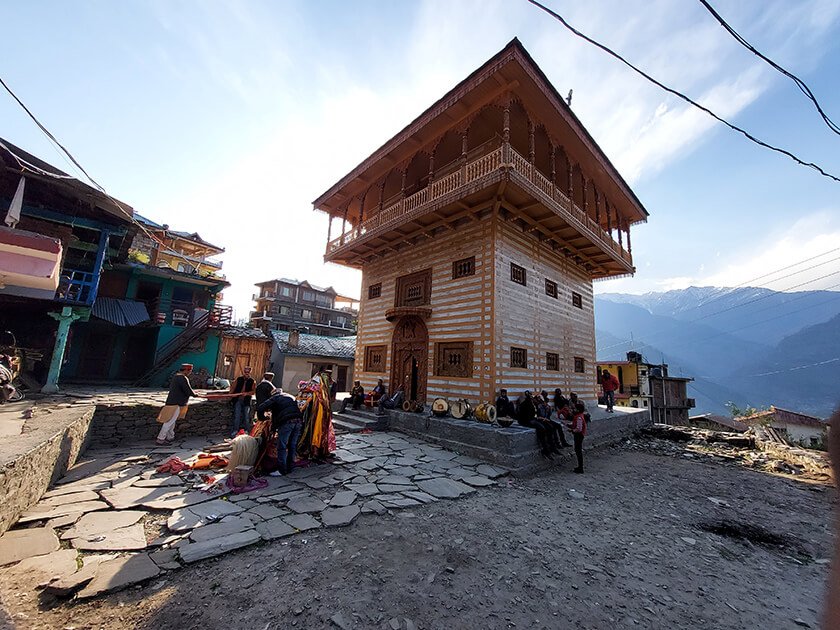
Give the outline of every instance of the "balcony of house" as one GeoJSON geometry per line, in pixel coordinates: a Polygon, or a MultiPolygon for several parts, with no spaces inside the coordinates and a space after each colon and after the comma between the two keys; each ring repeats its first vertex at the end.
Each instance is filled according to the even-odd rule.
{"type": "Polygon", "coordinates": [[[498,142],[485,145],[486,152],[466,161],[441,170],[429,184],[407,196],[389,200],[382,209],[328,242],[325,260],[357,267],[368,257],[384,249],[398,248],[400,244],[433,236],[436,230],[454,226],[461,219],[475,214],[503,194],[505,199],[499,205],[503,218],[522,223],[524,230],[541,233],[541,238],[554,241],[559,249],[591,266],[593,277],[608,277],[629,274],[634,271],[631,252],[618,242],[587,213],[535,167],[533,162],[516,151],[510,143],[498,142]]]}
{"type": "Polygon", "coordinates": [[[218,328],[232,325],[232,306],[218,304],[208,308],[197,307],[195,303],[163,298],[156,298],[144,302],[153,324],[160,326],[172,326],[178,328],[189,328],[197,326],[213,328],[218,328]]]}

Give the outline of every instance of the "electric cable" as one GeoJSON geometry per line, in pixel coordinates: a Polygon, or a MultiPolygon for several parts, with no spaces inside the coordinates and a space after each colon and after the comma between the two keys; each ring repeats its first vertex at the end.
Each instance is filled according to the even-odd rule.
{"type": "Polygon", "coordinates": [[[710,4],[707,0],[698,0],[719,23],[737,41],[776,70],[793,81],[804,95],[813,103],[816,109],[828,128],[832,130],[836,134],[840,135],[840,127],[830,119],[823,109],[811,90],[804,81],[759,51],[729,24],[720,15],[710,4]]]}
{"type": "Polygon", "coordinates": [[[616,59],[653,84],[704,112],[729,128],[741,134],[749,140],[758,145],[786,156],[798,164],[812,169],[824,176],[840,183],[840,177],[826,171],[817,164],[803,160],[790,151],[765,142],[744,129],[730,122],[686,95],[674,89],[667,86],[628,61],[623,57],[605,45],[591,38],[573,27],[560,15],[537,0],[525,0],[560,22],[564,27],[575,35],[600,49],[616,59]]]}

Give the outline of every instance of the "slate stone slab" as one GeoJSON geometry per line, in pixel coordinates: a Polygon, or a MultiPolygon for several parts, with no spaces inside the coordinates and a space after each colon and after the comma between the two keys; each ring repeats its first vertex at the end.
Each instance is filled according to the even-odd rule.
{"type": "Polygon", "coordinates": [[[424,492],[418,491],[405,491],[401,493],[408,497],[416,500],[424,504],[434,502],[438,500],[434,497],[424,492]]]}
{"type": "Polygon", "coordinates": [[[41,520],[48,520],[64,516],[73,513],[85,513],[93,511],[104,510],[109,509],[109,505],[103,501],[84,501],[86,502],[74,503],[57,506],[36,507],[22,514],[18,520],[18,524],[24,524],[41,520]]]}
{"type": "Polygon", "coordinates": [[[173,510],[194,505],[213,500],[215,496],[202,492],[194,491],[181,494],[181,492],[172,496],[149,501],[143,501],[142,505],[151,509],[162,509],[173,510]]]}
{"type": "Polygon", "coordinates": [[[262,538],[267,541],[273,540],[295,534],[298,530],[291,526],[280,518],[276,518],[263,522],[259,523],[255,526],[262,538]]]}
{"type": "Polygon", "coordinates": [[[52,528],[43,527],[8,531],[0,537],[0,566],[17,562],[30,557],[44,555],[56,551],[60,548],[59,540],[52,528]]]}
{"type": "Polygon", "coordinates": [[[192,530],[190,534],[190,540],[194,542],[202,542],[245,531],[253,528],[253,523],[248,519],[238,516],[225,517],[223,521],[198,527],[192,530]]]}
{"type": "Polygon", "coordinates": [[[411,498],[400,498],[400,499],[389,501],[385,503],[386,507],[401,509],[414,506],[421,505],[421,502],[411,498]]]}
{"type": "Polygon", "coordinates": [[[90,483],[83,481],[60,486],[45,493],[41,499],[47,499],[62,495],[71,494],[87,491],[96,491],[109,488],[111,485],[111,481],[105,481],[90,483]]]}
{"type": "Polygon", "coordinates": [[[145,537],[144,527],[140,522],[130,526],[84,536],[74,537],[71,542],[76,549],[88,551],[124,551],[145,549],[147,545],[145,537]]]}
{"type": "Polygon", "coordinates": [[[137,507],[147,502],[176,496],[182,493],[171,488],[151,488],[121,487],[104,490],[99,493],[103,499],[116,509],[121,510],[137,507]]]}
{"type": "Polygon", "coordinates": [[[496,479],[510,473],[507,470],[486,464],[481,464],[476,467],[477,473],[484,476],[492,479],[496,479]]]}
{"type": "Polygon", "coordinates": [[[192,543],[184,545],[179,548],[179,552],[181,560],[186,563],[191,563],[200,560],[220,555],[224,553],[256,543],[262,538],[256,530],[251,529],[243,532],[235,533],[205,541],[192,543]]]}
{"type": "Polygon", "coordinates": [[[172,531],[178,532],[185,531],[210,523],[215,522],[226,516],[240,514],[244,510],[237,504],[233,504],[227,501],[218,499],[176,510],[167,521],[167,527],[172,531]]]}
{"type": "Polygon", "coordinates": [[[330,499],[329,503],[330,507],[345,507],[353,504],[357,497],[357,493],[351,490],[339,491],[330,499]]]}
{"type": "Polygon", "coordinates": [[[166,477],[143,479],[136,481],[131,485],[137,487],[145,487],[147,488],[162,487],[183,486],[183,481],[176,475],[170,475],[172,476],[166,477]]]}
{"type": "Polygon", "coordinates": [[[150,554],[150,558],[163,570],[173,570],[181,568],[181,564],[177,561],[178,553],[176,549],[168,549],[166,550],[161,550],[150,554]]]}
{"type": "Polygon", "coordinates": [[[451,477],[462,480],[468,477],[476,476],[475,470],[459,466],[459,467],[454,468],[447,470],[446,474],[451,477]]]}
{"type": "Polygon", "coordinates": [[[79,518],[84,514],[77,512],[73,513],[51,519],[46,523],[46,527],[56,529],[72,525],[79,520],[79,518]]]}
{"type": "Polygon", "coordinates": [[[383,504],[377,500],[369,500],[364,503],[362,507],[362,513],[374,513],[379,515],[383,515],[387,512],[387,508],[383,504]]]}
{"type": "Polygon", "coordinates": [[[289,500],[286,506],[291,510],[299,514],[304,513],[315,513],[320,512],[325,509],[326,505],[322,500],[310,496],[305,497],[296,497],[289,500]]]}
{"type": "Polygon", "coordinates": [[[348,526],[360,513],[360,507],[355,505],[335,508],[333,507],[326,508],[321,514],[321,519],[324,525],[328,527],[333,527],[348,526]]]}
{"type": "Polygon", "coordinates": [[[9,569],[11,571],[30,581],[34,579],[40,581],[47,577],[66,577],[76,572],[78,567],[77,562],[78,552],[74,549],[62,549],[50,553],[24,559],[9,569]]]}
{"type": "Polygon", "coordinates": [[[489,478],[481,475],[474,475],[476,476],[467,477],[463,479],[464,482],[472,486],[477,487],[485,487],[495,485],[496,482],[489,478]]]}
{"type": "Polygon", "coordinates": [[[408,490],[417,488],[413,483],[410,485],[394,485],[379,483],[378,486],[380,492],[385,493],[399,493],[408,490]]]}
{"type": "Polygon", "coordinates": [[[361,496],[366,497],[372,496],[380,492],[378,488],[375,483],[362,483],[360,484],[351,484],[346,487],[361,496]]]}
{"type": "Polygon", "coordinates": [[[73,503],[78,503],[86,501],[95,501],[100,499],[99,495],[96,491],[89,490],[82,491],[68,494],[63,494],[43,499],[36,505],[41,506],[58,506],[73,503]]]}
{"type": "Polygon", "coordinates": [[[459,464],[466,466],[475,466],[481,464],[481,460],[476,459],[465,455],[459,455],[453,460],[459,464]]]}
{"type": "Polygon", "coordinates": [[[61,597],[66,597],[77,591],[94,578],[101,563],[113,560],[118,557],[114,554],[109,555],[94,555],[85,557],[83,567],[75,572],[52,581],[47,585],[45,590],[47,593],[61,597]]]}
{"type": "Polygon", "coordinates": [[[74,538],[92,536],[116,529],[133,525],[142,519],[146,513],[142,511],[127,510],[123,511],[94,512],[86,514],[71,528],[61,535],[61,540],[69,540],[74,538]]]}
{"type": "Polygon", "coordinates": [[[346,450],[338,449],[333,454],[340,462],[351,463],[363,462],[368,458],[358,455],[350,451],[346,450]]]}
{"type": "Polygon", "coordinates": [[[396,475],[390,474],[380,478],[379,483],[384,484],[395,485],[412,486],[413,484],[411,480],[407,477],[396,475]]]}
{"type": "Polygon", "coordinates": [[[322,523],[308,514],[296,514],[282,517],[282,520],[295,529],[301,531],[320,528],[322,523]]]}
{"type": "Polygon", "coordinates": [[[421,490],[437,498],[442,498],[453,499],[475,491],[475,489],[456,480],[445,478],[438,478],[436,479],[420,481],[416,484],[421,490]]]}
{"type": "Polygon", "coordinates": [[[142,553],[122,557],[100,563],[96,571],[96,575],[78,595],[79,599],[91,598],[103,593],[115,591],[156,576],[160,573],[160,569],[151,559],[148,554],[142,553]]]}
{"type": "Polygon", "coordinates": [[[248,514],[252,514],[257,516],[264,520],[268,520],[276,518],[286,513],[285,511],[280,509],[273,505],[269,504],[262,504],[248,510],[248,514]]]}

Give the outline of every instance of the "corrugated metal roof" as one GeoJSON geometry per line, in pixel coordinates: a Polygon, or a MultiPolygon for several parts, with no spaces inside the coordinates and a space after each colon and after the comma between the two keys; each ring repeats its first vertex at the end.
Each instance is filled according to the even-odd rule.
{"type": "Polygon", "coordinates": [[[288,343],[289,333],[285,331],[272,331],[272,335],[277,346],[281,352],[291,355],[324,357],[348,359],[353,359],[355,355],[356,336],[332,337],[300,333],[297,347],[289,347],[288,343]]]}
{"type": "Polygon", "coordinates": [[[135,326],[150,319],[145,303],[130,300],[126,300],[99,296],[95,301],[90,314],[96,317],[112,323],[119,326],[135,326]]]}

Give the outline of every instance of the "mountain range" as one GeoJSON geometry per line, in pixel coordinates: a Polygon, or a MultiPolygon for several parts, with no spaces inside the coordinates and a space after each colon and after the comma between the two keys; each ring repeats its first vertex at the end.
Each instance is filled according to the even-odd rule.
{"type": "Polygon", "coordinates": [[[597,295],[595,301],[597,360],[624,360],[629,349],[641,352],[648,363],[668,363],[670,375],[695,378],[689,385],[689,395],[697,401],[695,412],[727,413],[726,403],[732,402],[741,407],[775,405],[827,418],[840,399],[840,291],[777,292],[764,288],[690,287],[686,289],[640,295],[609,293],[597,295]]]}

